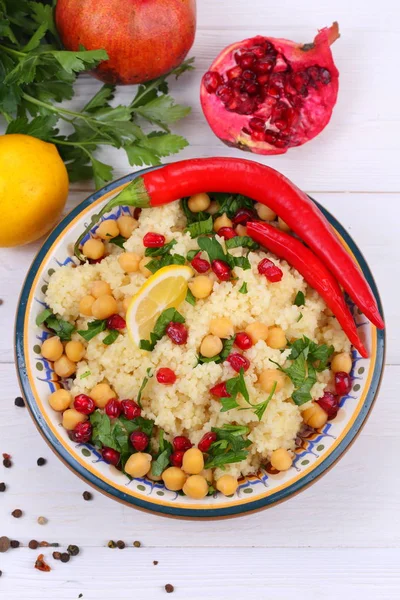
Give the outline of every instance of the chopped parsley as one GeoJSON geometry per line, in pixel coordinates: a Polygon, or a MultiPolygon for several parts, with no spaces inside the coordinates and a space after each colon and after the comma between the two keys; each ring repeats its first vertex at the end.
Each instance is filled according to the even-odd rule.
{"type": "Polygon", "coordinates": [[[180,265],[184,265],[186,261],[184,257],[178,254],[171,255],[167,254],[160,258],[156,258],[146,264],[146,268],[150,270],[153,274],[160,269],[166,266],[175,264],[180,265]]]}
{"type": "Polygon", "coordinates": [[[186,227],[185,231],[190,233],[191,238],[195,238],[201,235],[208,235],[214,233],[213,226],[213,219],[211,215],[205,220],[194,222],[190,224],[186,227]]]}
{"type": "Polygon", "coordinates": [[[163,311],[158,318],[155,324],[154,329],[150,334],[150,340],[140,340],[140,348],[144,350],[151,351],[153,350],[156,344],[165,334],[167,327],[170,322],[185,323],[185,319],[175,308],[171,307],[163,311]]]}
{"type": "Polygon", "coordinates": [[[306,305],[305,304],[305,296],[303,292],[302,291],[298,291],[297,293],[294,301],[294,305],[298,306],[298,307],[306,305]]]}
{"type": "Polygon", "coordinates": [[[46,307],[36,318],[36,323],[39,327],[44,324],[47,328],[55,333],[59,337],[61,341],[67,341],[71,340],[71,336],[75,329],[74,325],[60,318],[56,317],[50,309],[46,307]]]}
{"type": "Polygon", "coordinates": [[[78,330],[77,333],[87,341],[89,341],[101,332],[106,329],[106,319],[100,320],[99,318],[88,323],[88,327],[87,330],[78,330]]]}
{"type": "Polygon", "coordinates": [[[236,236],[232,238],[227,240],[225,244],[227,249],[230,249],[240,247],[247,248],[251,250],[256,250],[260,247],[258,243],[254,241],[251,237],[247,236],[236,236]]]}
{"type": "Polygon", "coordinates": [[[198,360],[198,364],[213,362],[218,363],[224,362],[229,355],[233,346],[235,335],[233,337],[223,340],[223,348],[219,354],[212,357],[204,357],[201,355],[199,355],[198,360]]]}
{"type": "Polygon", "coordinates": [[[172,239],[171,241],[164,245],[160,247],[156,247],[156,248],[149,247],[145,249],[145,256],[148,257],[157,257],[164,256],[167,254],[169,254],[172,249],[177,243],[176,239],[172,239]]]}
{"type": "Polygon", "coordinates": [[[237,212],[240,208],[246,208],[254,210],[254,202],[249,198],[245,196],[238,194],[233,195],[228,193],[211,193],[210,196],[215,199],[219,206],[219,209],[216,214],[218,216],[226,213],[229,218],[233,217],[237,212]]]}
{"type": "Polygon", "coordinates": [[[117,339],[120,334],[119,330],[113,329],[111,330],[110,330],[107,336],[102,340],[103,344],[107,345],[111,345],[117,339]]]}
{"type": "Polygon", "coordinates": [[[245,437],[249,432],[249,427],[226,424],[221,428],[212,428],[212,432],[217,433],[217,440],[211,446],[208,453],[208,458],[205,464],[205,469],[214,468],[219,467],[223,469],[224,465],[239,462],[246,459],[248,454],[247,448],[251,445],[251,441],[245,437]]]}
{"type": "Polygon", "coordinates": [[[150,378],[154,377],[153,376],[151,372],[151,368],[148,368],[146,372],[146,376],[143,380],[137,396],[137,402],[141,409],[142,408],[141,399],[145,388],[150,378]]]}
{"type": "Polygon", "coordinates": [[[168,467],[169,463],[170,456],[172,453],[173,449],[172,445],[169,441],[165,439],[164,435],[164,431],[160,428],[159,437],[159,450],[152,463],[151,471],[154,476],[160,476],[164,470],[168,467]]]}
{"type": "Polygon", "coordinates": [[[245,282],[243,282],[242,285],[238,291],[239,293],[243,294],[247,294],[248,292],[247,283],[245,282]]]}
{"type": "Polygon", "coordinates": [[[123,235],[119,235],[109,240],[109,243],[111,243],[123,249],[124,249],[124,245],[127,240],[128,239],[122,236],[123,235]]]}
{"type": "Polygon", "coordinates": [[[190,304],[193,306],[195,306],[196,302],[196,299],[190,289],[188,288],[185,300],[190,304]]]}
{"type": "Polygon", "coordinates": [[[211,263],[214,260],[221,260],[227,263],[232,270],[235,267],[240,267],[245,270],[251,268],[250,262],[247,257],[235,257],[227,252],[226,254],[223,247],[215,237],[210,238],[206,237],[200,237],[198,240],[198,244],[201,250],[207,253],[211,263]]]}
{"type": "Polygon", "coordinates": [[[80,375],[80,379],[83,379],[91,375],[91,371],[88,370],[86,371],[82,374],[80,375]]]}

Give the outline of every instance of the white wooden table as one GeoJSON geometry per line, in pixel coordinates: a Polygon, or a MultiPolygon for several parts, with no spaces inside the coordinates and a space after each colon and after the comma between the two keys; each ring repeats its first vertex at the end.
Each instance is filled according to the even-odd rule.
{"type": "MultiPolygon", "coordinates": [[[[400,332],[399,303],[399,235],[400,201],[399,160],[400,143],[398,54],[400,11],[396,0],[320,0],[284,0],[274,3],[263,0],[199,0],[197,37],[193,51],[198,69],[174,84],[173,96],[194,106],[192,115],[176,128],[190,140],[190,147],[180,156],[240,155],[224,146],[213,136],[202,116],[198,98],[200,76],[223,46],[259,32],[310,42],[316,29],[338,19],[343,37],[335,44],[334,55],[341,74],[339,100],[329,128],[311,143],[282,156],[262,160],[280,170],[329,209],[347,227],[367,258],[382,294],[386,316],[388,344],[386,373],[378,402],[362,434],[340,463],[315,485],[289,501],[270,510],[232,520],[205,522],[170,520],[127,508],[95,492],[92,502],[84,502],[82,492],[89,488],[56,458],[35,429],[26,409],[14,407],[14,398],[19,394],[13,358],[13,317],[23,279],[39,244],[0,252],[0,382],[0,451],[12,454],[14,467],[8,470],[0,466],[0,481],[6,481],[8,491],[0,494],[0,534],[20,541],[23,547],[0,554],[0,597],[5,600],[34,599],[104,599],[165,598],[164,584],[172,583],[176,599],[224,599],[251,596],[265,600],[330,598],[355,599],[395,599],[400,597],[400,483],[398,475],[400,348],[396,332],[400,332]],[[31,538],[81,546],[81,553],[67,564],[53,561],[50,549],[43,548],[53,571],[44,574],[32,568],[38,553],[26,547],[31,538]],[[126,541],[126,550],[107,548],[108,539],[126,541]],[[25,514],[19,521],[10,516],[14,508],[21,508],[25,514]],[[41,468],[35,462],[40,455],[49,461],[41,468]],[[49,519],[44,527],[36,522],[41,514],[49,519]],[[141,548],[132,547],[133,540],[140,540],[141,548]]],[[[80,79],[75,104],[80,106],[99,84],[87,77],[80,79]]],[[[86,197],[92,187],[88,184],[72,188],[67,209],[86,197]]],[[[121,153],[109,153],[118,177],[130,170],[121,153]]],[[[120,89],[118,99],[125,101],[132,95],[132,89],[120,89]]]]}

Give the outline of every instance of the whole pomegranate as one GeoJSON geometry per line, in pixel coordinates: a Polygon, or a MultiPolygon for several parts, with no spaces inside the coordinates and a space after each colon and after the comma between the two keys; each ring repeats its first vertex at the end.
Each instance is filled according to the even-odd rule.
{"type": "Polygon", "coordinates": [[[196,22],[196,0],[58,0],[55,12],[56,25],[63,44],[67,50],[78,50],[81,44],[88,50],[103,48],[108,52],[109,60],[101,62],[94,71],[94,75],[105,83],[122,84],[131,84],[140,83],[157,78],[179,65],[183,61],[194,41],[196,22]]]}
{"type": "Polygon", "coordinates": [[[331,27],[322,29],[315,38],[313,43],[300,44],[287,40],[259,36],[232,44],[220,53],[203,77],[201,87],[201,103],[206,118],[215,134],[227,145],[264,155],[285,153],[291,147],[302,145],[320,133],[329,122],[337,98],[339,73],[333,61],[330,45],[339,37],[338,23],[334,23],[331,27]]]}

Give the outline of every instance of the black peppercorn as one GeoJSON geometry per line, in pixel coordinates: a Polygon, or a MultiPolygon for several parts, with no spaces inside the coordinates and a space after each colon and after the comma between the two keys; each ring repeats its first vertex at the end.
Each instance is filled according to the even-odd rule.
{"type": "Polygon", "coordinates": [[[6,468],[10,468],[12,465],[12,463],[10,459],[8,458],[4,458],[3,462],[3,466],[6,468]]]}
{"type": "Polygon", "coordinates": [[[92,500],[93,496],[90,491],[85,491],[83,494],[83,496],[84,500],[88,501],[92,500]]]}
{"type": "Polygon", "coordinates": [[[6,489],[6,484],[4,482],[0,482],[0,492],[4,492],[6,489]]]}
{"type": "Polygon", "coordinates": [[[72,556],[74,556],[78,555],[80,550],[78,546],[74,545],[69,545],[67,549],[68,553],[72,556]]]}
{"type": "Polygon", "coordinates": [[[38,466],[42,466],[46,464],[46,462],[47,462],[45,458],[41,457],[37,459],[37,464],[38,466]]]}
{"type": "Polygon", "coordinates": [[[16,397],[14,402],[15,406],[20,407],[25,407],[25,403],[23,398],[21,397],[16,397]]]}
{"type": "Polygon", "coordinates": [[[60,558],[61,562],[66,563],[70,560],[70,553],[69,555],[66,551],[65,553],[61,553],[60,558]]]}
{"type": "Polygon", "coordinates": [[[11,540],[10,545],[13,548],[18,548],[20,546],[20,542],[16,540],[11,540]]]}
{"type": "Polygon", "coordinates": [[[39,544],[40,543],[36,540],[31,540],[28,545],[29,548],[34,550],[38,548],[39,544]]]}
{"type": "Polygon", "coordinates": [[[123,549],[125,548],[125,544],[122,540],[118,540],[116,543],[116,544],[119,549],[123,549]]]}

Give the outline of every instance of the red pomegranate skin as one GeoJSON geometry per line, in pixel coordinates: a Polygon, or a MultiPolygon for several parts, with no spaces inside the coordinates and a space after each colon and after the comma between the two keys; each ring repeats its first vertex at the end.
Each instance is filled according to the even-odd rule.
{"type": "Polygon", "coordinates": [[[184,60],[194,41],[196,25],[196,0],[58,0],[55,12],[56,26],[63,44],[67,50],[78,50],[81,44],[88,50],[105,49],[110,59],[100,63],[93,73],[97,78],[106,83],[119,84],[134,84],[146,82],[163,75],[179,65],[184,60]]]}

